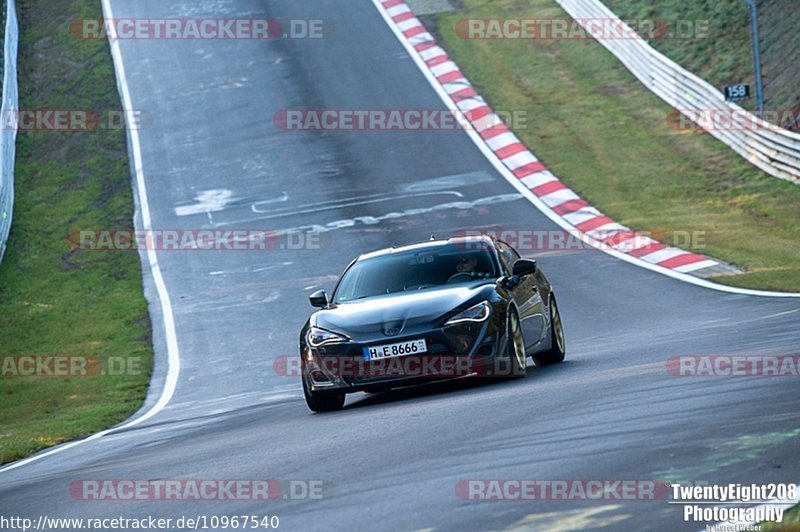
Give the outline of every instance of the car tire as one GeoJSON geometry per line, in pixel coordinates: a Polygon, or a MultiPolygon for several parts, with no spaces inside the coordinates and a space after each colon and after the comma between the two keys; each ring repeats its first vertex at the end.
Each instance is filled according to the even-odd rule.
{"type": "Polygon", "coordinates": [[[488,373],[490,376],[511,379],[523,378],[527,375],[525,349],[521,326],[518,315],[514,309],[509,308],[506,329],[506,336],[507,340],[504,352],[500,357],[496,357],[488,373]]]}
{"type": "Polygon", "coordinates": [[[327,412],[339,410],[343,408],[345,401],[345,393],[341,392],[338,393],[334,392],[315,393],[308,390],[305,379],[303,379],[303,389],[306,402],[309,409],[315,412],[327,412]]]}
{"type": "Polygon", "coordinates": [[[544,352],[540,353],[537,357],[540,365],[548,365],[560,363],[565,359],[566,346],[563,325],[555,298],[551,296],[550,307],[550,330],[551,348],[544,352]]]}

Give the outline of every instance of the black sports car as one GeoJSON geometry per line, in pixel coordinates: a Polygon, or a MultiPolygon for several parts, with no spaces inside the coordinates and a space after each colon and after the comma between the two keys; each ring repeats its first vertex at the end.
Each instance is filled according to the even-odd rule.
{"type": "Polygon", "coordinates": [[[434,240],[367,253],[350,263],[342,275],[330,300],[323,289],[310,295],[311,305],[322,308],[310,317],[300,333],[300,345],[303,388],[309,409],[319,412],[343,408],[346,393],[361,391],[374,392],[426,381],[478,374],[512,378],[525,377],[526,356],[534,356],[541,365],[561,362],[565,355],[565,339],[554,291],[535,260],[521,258],[510,245],[489,236],[434,240]]]}

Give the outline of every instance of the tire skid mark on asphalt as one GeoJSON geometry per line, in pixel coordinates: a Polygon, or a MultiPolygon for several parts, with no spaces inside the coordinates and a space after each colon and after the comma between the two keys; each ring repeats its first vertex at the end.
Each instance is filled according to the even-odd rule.
{"type": "Polygon", "coordinates": [[[245,219],[211,223],[209,227],[218,228],[265,220],[300,216],[327,211],[379,203],[388,202],[415,197],[420,197],[449,195],[457,197],[463,197],[462,192],[443,190],[432,192],[422,192],[411,194],[380,194],[376,197],[370,198],[364,196],[348,198],[341,200],[334,200],[316,204],[307,204],[285,209],[279,212],[245,219]]]}
{"type": "Polygon", "coordinates": [[[359,224],[368,225],[375,225],[383,221],[418,216],[441,211],[452,210],[467,210],[483,206],[516,201],[522,199],[522,194],[503,194],[492,196],[484,197],[469,201],[461,201],[438,204],[433,206],[413,208],[400,211],[394,211],[378,216],[362,216],[334,221],[323,224],[310,224],[277,230],[276,234],[281,234],[301,232],[315,232],[322,233],[351,228],[359,224]]]}
{"type": "MultiPolygon", "coordinates": [[[[458,188],[480,185],[496,180],[487,171],[477,171],[460,174],[448,175],[408,182],[401,186],[391,187],[389,191],[356,195],[350,195],[346,197],[296,205],[278,206],[273,209],[256,209],[255,205],[264,203],[259,200],[252,204],[249,212],[259,215],[233,220],[219,221],[209,224],[209,227],[219,228],[247,223],[283,218],[287,218],[373,204],[388,202],[404,199],[443,196],[452,196],[463,199],[464,195],[458,188]]],[[[229,201],[230,206],[239,205],[243,200],[229,201]]],[[[287,194],[286,198],[274,203],[287,204],[289,199],[287,194]]]]}
{"type": "Polygon", "coordinates": [[[532,513],[527,515],[510,525],[508,531],[527,531],[532,529],[543,530],[583,530],[591,528],[608,527],[621,524],[633,516],[628,512],[616,513],[624,508],[621,504],[607,504],[607,505],[555,512],[532,513]]]}

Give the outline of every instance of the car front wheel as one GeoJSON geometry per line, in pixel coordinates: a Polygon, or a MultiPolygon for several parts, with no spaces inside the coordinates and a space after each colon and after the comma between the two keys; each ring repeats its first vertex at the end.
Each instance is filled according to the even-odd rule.
{"type": "Polygon", "coordinates": [[[520,378],[527,376],[525,345],[519,318],[515,310],[509,308],[506,330],[506,346],[504,352],[495,358],[494,362],[488,373],[491,376],[513,379],[520,378]]]}
{"type": "Polygon", "coordinates": [[[344,407],[345,399],[345,394],[341,392],[313,392],[308,389],[305,379],[303,379],[303,389],[306,402],[310,410],[317,412],[327,412],[339,410],[344,407]]]}

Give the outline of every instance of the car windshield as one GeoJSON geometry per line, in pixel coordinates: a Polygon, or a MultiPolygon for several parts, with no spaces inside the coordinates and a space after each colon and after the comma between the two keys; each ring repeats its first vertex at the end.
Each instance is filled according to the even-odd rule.
{"type": "Polygon", "coordinates": [[[334,303],[340,303],[382,295],[408,291],[413,291],[446,285],[452,285],[497,277],[495,262],[485,243],[474,243],[468,244],[460,243],[441,245],[427,249],[418,249],[391,253],[361,260],[348,269],[341,280],[334,296],[334,303]]]}

